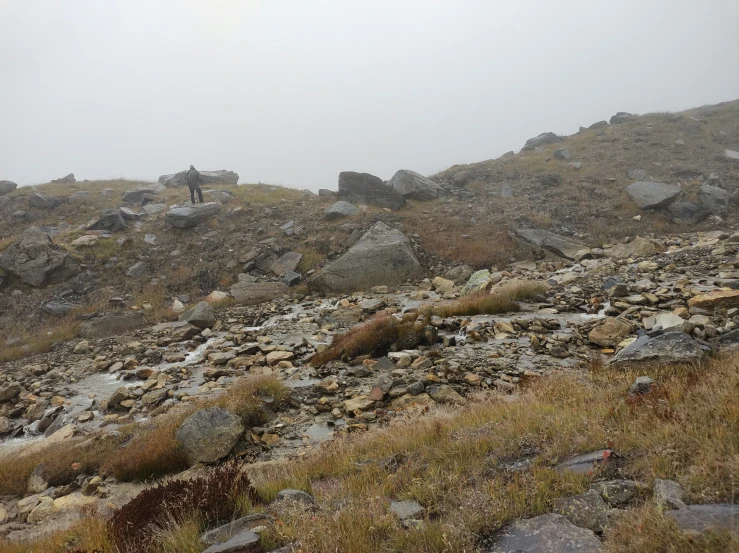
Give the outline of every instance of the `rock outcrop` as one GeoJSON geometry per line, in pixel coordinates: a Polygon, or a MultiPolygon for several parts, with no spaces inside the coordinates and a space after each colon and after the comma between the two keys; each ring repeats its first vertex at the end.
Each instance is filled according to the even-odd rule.
{"type": "Polygon", "coordinates": [[[637,206],[642,209],[657,209],[668,205],[677,198],[681,191],[681,187],[677,185],[663,183],[645,182],[635,182],[625,188],[626,191],[637,206]]]}
{"type": "Polygon", "coordinates": [[[50,236],[37,227],[30,227],[23,232],[18,239],[0,255],[0,268],[18,277],[22,282],[35,287],[39,287],[64,281],[74,276],[80,272],[80,268],[76,261],[65,251],[54,244],[50,236]]]}
{"type": "Polygon", "coordinates": [[[312,281],[312,285],[315,289],[326,292],[347,292],[365,290],[377,285],[398,285],[409,279],[417,278],[421,273],[420,265],[414,255],[407,238],[399,231],[379,221],[374,227],[364,234],[354,246],[340,258],[323,269],[312,281]]]}
{"type": "Polygon", "coordinates": [[[165,215],[165,221],[168,226],[178,228],[190,228],[208,221],[218,214],[221,209],[221,204],[216,202],[188,205],[177,207],[169,210],[165,215]]]}
{"type": "Polygon", "coordinates": [[[152,199],[151,197],[158,195],[165,191],[167,188],[160,184],[152,183],[153,184],[139,186],[125,191],[122,197],[123,202],[131,204],[142,204],[146,200],[152,199]]]}
{"type": "Polygon", "coordinates": [[[386,185],[380,178],[367,173],[347,172],[340,172],[338,182],[339,196],[348,201],[354,203],[363,203],[391,209],[398,209],[405,206],[406,202],[402,195],[391,187],[386,185]]]}
{"type": "Polygon", "coordinates": [[[352,216],[361,212],[358,208],[348,201],[341,200],[328,207],[324,213],[324,220],[335,220],[352,216]]]}
{"type": "Polygon", "coordinates": [[[415,200],[423,201],[432,200],[447,195],[447,191],[437,183],[426,177],[416,172],[408,170],[398,170],[388,183],[388,184],[405,198],[415,200]]]}
{"type": "Polygon", "coordinates": [[[17,186],[15,182],[7,180],[0,180],[0,196],[6,195],[16,190],[17,186]]]}
{"type": "Polygon", "coordinates": [[[564,139],[552,132],[545,132],[533,138],[527,140],[521,151],[532,150],[541,146],[562,142],[564,139]]]}
{"type": "MultiPolygon", "coordinates": [[[[239,176],[237,173],[229,170],[217,170],[213,171],[199,171],[201,175],[202,179],[201,185],[208,185],[219,184],[234,185],[238,184],[239,176]]],[[[168,188],[183,186],[187,186],[187,170],[172,174],[163,175],[159,177],[158,182],[168,188]]]]}

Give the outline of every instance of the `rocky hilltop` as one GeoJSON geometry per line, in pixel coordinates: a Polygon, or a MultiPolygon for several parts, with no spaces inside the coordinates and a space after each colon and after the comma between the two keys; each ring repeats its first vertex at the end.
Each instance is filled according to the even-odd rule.
{"type": "Polygon", "coordinates": [[[734,202],[739,173],[739,103],[733,102],[678,114],[616,115],[566,138],[547,132],[526,142],[520,153],[427,176],[401,169],[387,181],[366,173],[342,172],[336,190],[302,191],[262,185],[236,185],[239,175],[218,170],[204,187],[205,204],[190,205],[176,173],[152,183],[73,181],[74,177],[30,189],[0,182],[2,369],[0,373],[0,536],[0,551],[478,551],[483,552],[634,551],[734,551],[739,543],[735,494],[739,425],[735,406],[739,385],[739,241],[734,202]]]}

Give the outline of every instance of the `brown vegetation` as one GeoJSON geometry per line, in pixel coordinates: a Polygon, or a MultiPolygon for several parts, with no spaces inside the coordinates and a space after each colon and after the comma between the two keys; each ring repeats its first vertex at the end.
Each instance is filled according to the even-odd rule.
{"type": "Polygon", "coordinates": [[[548,289],[548,285],[542,282],[528,281],[514,281],[493,289],[491,293],[479,292],[448,303],[444,303],[431,308],[431,313],[440,317],[463,316],[470,316],[484,314],[494,314],[519,311],[520,307],[517,301],[529,301],[542,294],[548,289]]]}

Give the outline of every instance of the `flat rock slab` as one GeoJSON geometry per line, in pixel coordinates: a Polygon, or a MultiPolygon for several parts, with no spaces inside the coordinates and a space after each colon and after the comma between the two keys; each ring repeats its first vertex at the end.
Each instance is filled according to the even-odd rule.
{"type": "Polygon", "coordinates": [[[242,517],[229,523],[209,531],[200,536],[200,541],[207,546],[218,545],[230,539],[244,530],[252,530],[257,527],[266,525],[270,523],[272,519],[268,515],[260,514],[255,514],[242,517]]]}
{"type": "Polygon", "coordinates": [[[707,293],[695,296],[688,301],[688,306],[711,311],[717,308],[726,308],[739,307],[739,290],[714,290],[707,293]]]}
{"type": "Polygon", "coordinates": [[[389,510],[398,517],[399,520],[416,519],[423,516],[425,509],[418,502],[411,500],[406,500],[404,501],[392,501],[390,505],[389,510]]]}
{"type": "Polygon", "coordinates": [[[629,504],[636,496],[639,490],[640,486],[636,481],[619,479],[615,480],[597,482],[592,485],[591,489],[599,493],[602,498],[612,507],[620,507],[629,504]]]}
{"type": "Polygon", "coordinates": [[[289,289],[287,285],[281,282],[263,282],[257,283],[241,281],[232,285],[230,291],[232,296],[236,302],[241,305],[254,305],[268,301],[288,292],[289,289]]]}
{"type": "Polygon", "coordinates": [[[263,551],[259,543],[260,539],[258,535],[250,530],[243,530],[223,543],[213,545],[207,548],[203,553],[260,553],[263,551]]]}
{"type": "Polygon", "coordinates": [[[171,209],[165,215],[165,221],[168,226],[179,228],[190,228],[208,221],[219,213],[221,209],[221,204],[216,202],[208,202],[210,203],[195,204],[188,206],[182,206],[171,209]]]}
{"type": "Polygon", "coordinates": [[[718,530],[726,530],[730,532],[739,532],[739,505],[725,504],[708,504],[704,505],[692,505],[685,508],[669,512],[667,515],[673,518],[682,531],[695,533],[703,533],[711,529],[718,530]]]}
{"type": "Polygon", "coordinates": [[[288,271],[293,272],[296,270],[302,259],[303,254],[296,252],[288,252],[283,255],[272,264],[271,269],[272,272],[281,277],[285,276],[288,271]]]}
{"type": "Polygon", "coordinates": [[[615,364],[647,362],[672,363],[687,363],[700,361],[708,355],[710,348],[699,343],[686,334],[679,332],[671,332],[651,338],[647,336],[642,336],[614,356],[610,363],[615,364]]]}
{"type": "Polygon", "coordinates": [[[580,474],[585,474],[596,470],[606,464],[612,456],[612,450],[597,450],[597,451],[575,456],[559,464],[556,468],[559,471],[568,471],[580,474]]]}
{"type": "Polygon", "coordinates": [[[663,183],[645,182],[635,182],[625,188],[626,191],[637,206],[642,209],[656,209],[666,206],[679,195],[681,191],[681,187],[677,185],[663,183]]]}
{"type": "Polygon", "coordinates": [[[575,259],[578,254],[588,248],[584,245],[565,237],[548,231],[535,229],[521,229],[515,231],[515,235],[524,241],[539,247],[558,256],[571,260],[575,259]]]}
{"type": "Polygon", "coordinates": [[[485,553],[599,553],[602,549],[601,542],[591,530],[575,526],[564,517],[557,514],[546,514],[534,518],[516,521],[505,529],[492,548],[485,553]]]}
{"type": "Polygon", "coordinates": [[[566,518],[572,523],[579,527],[588,529],[600,534],[604,529],[607,523],[607,514],[609,507],[597,491],[591,489],[584,493],[576,496],[556,499],[553,505],[553,512],[560,514],[566,518]]]}

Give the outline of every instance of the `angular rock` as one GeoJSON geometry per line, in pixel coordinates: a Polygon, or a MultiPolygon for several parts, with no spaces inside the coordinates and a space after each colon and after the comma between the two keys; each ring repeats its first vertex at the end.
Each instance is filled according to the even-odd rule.
{"type": "Polygon", "coordinates": [[[574,241],[562,236],[545,230],[529,229],[519,229],[514,232],[515,236],[528,243],[567,259],[574,260],[579,252],[587,248],[582,244],[574,241]]]}
{"type": "Polygon", "coordinates": [[[141,208],[147,215],[155,215],[167,210],[167,205],[158,203],[147,203],[141,208]]]}
{"type": "Polygon", "coordinates": [[[564,139],[552,132],[545,132],[533,138],[527,140],[521,151],[532,150],[538,147],[563,141],[564,139]]]}
{"type": "Polygon", "coordinates": [[[685,224],[695,224],[705,219],[711,213],[705,207],[686,201],[676,201],[667,208],[672,217],[674,222],[685,224]]]}
{"type": "Polygon", "coordinates": [[[729,504],[705,504],[701,505],[691,505],[668,513],[682,531],[692,533],[703,533],[709,530],[723,530],[732,533],[739,533],[739,505],[729,504]]]}
{"type": "MultiPolygon", "coordinates": [[[[238,184],[239,176],[237,173],[227,170],[216,170],[214,171],[199,171],[202,178],[201,185],[223,184],[230,185],[234,185],[238,184]]],[[[159,177],[158,182],[168,188],[183,186],[187,186],[187,170],[173,174],[163,175],[159,177]]]]}
{"type": "Polygon", "coordinates": [[[597,491],[591,489],[584,493],[576,496],[556,499],[553,504],[553,512],[562,515],[578,527],[589,529],[596,533],[602,533],[607,523],[607,514],[609,507],[597,491]]]}
{"type": "Polygon", "coordinates": [[[127,228],[127,224],[118,209],[106,209],[101,212],[101,215],[97,222],[90,226],[87,230],[101,230],[111,232],[118,232],[127,228]]]}
{"type": "Polygon", "coordinates": [[[425,509],[417,502],[413,500],[405,500],[403,501],[392,501],[389,507],[390,512],[396,515],[399,520],[417,519],[423,516],[425,509]]]}
{"type": "Polygon", "coordinates": [[[700,361],[707,356],[709,348],[700,344],[687,335],[681,332],[670,332],[651,338],[647,336],[642,336],[615,355],[610,364],[650,362],[669,363],[687,363],[700,361]]]}
{"type": "Polygon", "coordinates": [[[677,185],[663,183],[647,182],[635,182],[625,188],[626,191],[637,206],[642,209],[656,209],[667,206],[671,202],[676,199],[681,192],[681,187],[677,185]]]}
{"type": "Polygon", "coordinates": [[[602,549],[601,542],[591,530],[575,526],[564,517],[557,514],[546,514],[529,519],[518,520],[504,529],[491,549],[484,550],[488,553],[599,553],[602,549]]]}
{"type": "Polygon", "coordinates": [[[289,271],[294,272],[302,260],[303,254],[295,252],[288,252],[274,262],[271,267],[271,271],[278,276],[283,277],[289,271]]]}
{"type": "Polygon", "coordinates": [[[214,463],[229,454],[243,434],[245,428],[239,417],[222,408],[215,407],[198,410],[188,417],[176,431],[176,438],[182,445],[191,464],[199,462],[206,463],[214,463]]]}
{"type": "Polygon", "coordinates": [[[208,531],[201,535],[200,540],[204,545],[209,546],[222,543],[244,530],[251,530],[259,526],[264,526],[270,523],[271,519],[269,515],[257,513],[239,518],[227,524],[208,531]]]}
{"type": "Polygon", "coordinates": [[[54,179],[50,182],[57,183],[75,183],[76,181],[74,174],[75,173],[71,173],[63,177],[56,179],[54,179]]]}
{"type": "Polygon", "coordinates": [[[700,204],[713,214],[723,214],[728,210],[729,200],[729,193],[722,188],[706,184],[702,184],[698,193],[700,204]]]}
{"type": "Polygon", "coordinates": [[[648,376],[641,376],[636,378],[630,387],[628,393],[631,395],[642,395],[646,394],[650,392],[654,382],[652,378],[648,376]]]}
{"type": "Polygon", "coordinates": [[[204,190],[203,193],[204,199],[210,202],[217,202],[221,204],[225,204],[229,203],[234,200],[233,195],[229,192],[225,190],[212,189],[210,190],[204,190]]]}
{"type": "Polygon", "coordinates": [[[436,402],[442,404],[463,404],[465,400],[460,394],[455,391],[452,387],[447,384],[427,388],[429,396],[436,402]]]}
{"type": "Polygon", "coordinates": [[[170,209],[165,215],[165,221],[168,226],[178,228],[190,228],[206,222],[220,213],[221,204],[214,202],[209,203],[195,204],[170,209]]]}
{"type": "Polygon", "coordinates": [[[134,278],[141,276],[145,273],[147,269],[147,265],[143,261],[139,261],[133,265],[128,268],[126,272],[126,276],[134,278]]]}
{"type": "Polygon", "coordinates": [[[559,464],[556,468],[559,471],[566,471],[573,472],[577,474],[586,474],[594,471],[608,463],[613,454],[611,450],[599,450],[575,456],[568,459],[559,464]]]}
{"type": "Polygon", "coordinates": [[[16,383],[9,383],[0,388],[0,403],[6,401],[10,400],[14,398],[19,394],[20,390],[20,384],[16,383]]]}
{"type": "Polygon", "coordinates": [[[639,486],[635,481],[627,480],[612,480],[610,481],[598,482],[593,484],[591,489],[596,491],[611,507],[621,507],[630,503],[636,496],[639,490],[639,486]]]}
{"type": "Polygon", "coordinates": [[[653,495],[653,500],[657,507],[665,510],[682,509],[687,507],[683,500],[683,489],[677,482],[670,480],[656,479],[654,484],[653,495]]]}
{"type": "Polygon", "coordinates": [[[288,286],[281,282],[261,282],[257,283],[244,281],[239,281],[231,286],[230,292],[236,303],[240,305],[254,305],[274,299],[288,292],[288,286]]]}
{"type": "Polygon", "coordinates": [[[215,322],[215,313],[213,308],[207,301],[201,301],[192,308],[186,311],[179,316],[179,321],[184,321],[202,329],[212,327],[215,322]]]}
{"type": "Polygon", "coordinates": [[[203,551],[203,553],[261,553],[263,550],[260,544],[260,536],[248,529],[244,529],[226,541],[221,543],[212,545],[203,551]]]}
{"type": "Polygon", "coordinates": [[[717,350],[721,352],[726,352],[735,351],[739,349],[739,329],[733,330],[718,337],[716,341],[717,350]]]}
{"type": "Polygon", "coordinates": [[[38,193],[34,193],[29,196],[29,202],[31,206],[41,209],[46,209],[50,210],[55,208],[61,205],[61,201],[58,197],[54,196],[49,196],[38,193]]]}
{"type": "Polygon", "coordinates": [[[618,112],[610,118],[610,124],[619,124],[627,121],[633,117],[632,113],[624,112],[618,112]]]}
{"type": "Polygon", "coordinates": [[[45,303],[42,307],[43,311],[54,316],[61,317],[67,314],[77,306],[63,300],[55,300],[57,299],[45,303]]]}
{"type": "Polygon", "coordinates": [[[58,283],[68,279],[80,272],[80,268],[76,261],[65,251],[54,244],[49,236],[39,228],[30,227],[22,233],[18,239],[0,254],[0,268],[16,276],[23,282],[32,286],[37,287],[58,283]]]}
{"type": "Polygon", "coordinates": [[[7,180],[0,180],[0,196],[4,196],[14,191],[17,187],[17,183],[7,180]]]}
{"type": "Polygon", "coordinates": [[[123,193],[122,198],[123,202],[131,204],[141,204],[148,197],[155,196],[164,192],[167,188],[159,184],[153,183],[148,185],[144,185],[127,190],[123,193]]]}
{"type": "Polygon", "coordinates": [[[688,300],[688,307],[695,308],[711,311],[718,308],[731,309],[729,308],[739,307],[739,290],[725,290],[720,289],[713,290],[704,294],[700,294],[693,297],[688,300]]]}
{"type": "Polygon", "coordinates": [[[607,317],[598,325],[593,328],[588,336],[591,342],[603,347],[614,347],[617,345],[633,331],[631,325],[624,321],[613,317],[607,317]]]}
{"type": "Polygon", "coordinates": [[[608,125],[608,121],[602,120],[588,126],[588,130],[591,130],[600,128],[604,127],[608,125]]]}
{"type": "Polygon", "coordinates": [[[79,336],[83,338],[94,339],[105,338],[128,333],[141,328],[147,324],[141,312],[130,312],[132,313],[111,314],[99,316],[85,321],[80,325],[79,332],[79,336]]]}
{"type": "Polygon", "coordinates": [[[395,174],[388,182],[388,186],[390,186],[398,192],[405,198],[414,200],[425,201],[432,200],[447,195],[446,190],[437,183],[426,177],[416,172],[408,170],[399,170],[395,174]]]}
{"type": "Polygon", "coordinates": [[[646,170],[638,168],[634,168],[628,175],[629,178],[635,181],[644,181],[648,178],[648,173],[646,170]]]}
{"type": "Polygon", "coordinates": [[[571,155],[568,149],[558,149],[554,151],[553,156],[556,159],[567,161],[571,160],[571,155]]]}
{"type": "Polygon", "coordinates": [[[347,252],[340,258],[323,269],[312,281],[312,288],[324,292],[349,292],[365,290],[377,285],[397,285],[421,275],[421,267],[414,255],[407,238],[399,231],[379,221],[347,252]]]}
{"type": "Polygon", "coordinates": [[[313,496],[301,490],[293,489],[283,489],[278,492],[275,498],[275,501],[286,501],[300,503],[307,505],[311,505],[315,504],[315,500],[313,496]]]}
{"type": "Polygon", "coordinates": [[[363,203],[391,209],[398,209],[405,206],[406,202],[402,195],[392,188],[386,185],[382,180],[375,176],[367,173],[347,172],[340,172],[338,182],[339,196],[350,202],[357,203],[363,203]]]}
{"type": "Polygon", "coordinates": [[[619,244],[613,247],[608,253],[611,257],[621,258],[634,257],[649,257],[661,252],[666,251],[664,247],[652,240],[638,236],[627,244],[619,244]]]}

